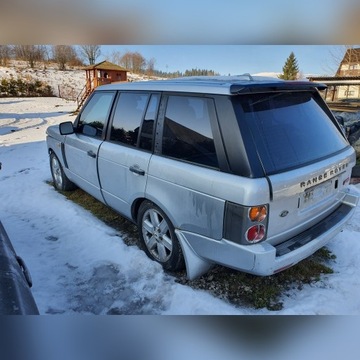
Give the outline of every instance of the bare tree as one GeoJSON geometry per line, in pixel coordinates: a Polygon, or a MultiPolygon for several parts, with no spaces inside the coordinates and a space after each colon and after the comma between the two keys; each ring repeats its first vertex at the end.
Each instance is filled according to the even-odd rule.
{"type": "Polygon", "coordinates": [[[7,66],[8,62],[11,57],[11,53],[12,49],[10,45],[0,45],[0,65],[3,66],[7,66]]]}
{"type": "Polygon", "coordinates": [[[81,55],[84,59],[88,61],[89,65],[94,65],[96,61],[96,59],[100,56],[101,52],[101,46],[99,45],[81,45],[80,47],[80,51],[81,55]]]}
{"type": "Polygon", "coordinates": [[[79,62],[76,51],[74,47],[69,45],[55,45],[52,47],[53,59],[58,65],[60,70],[65,70],[66,68],[66,64],[69,63],[74,63],[79,62]]]}
{"type": "Polygon", "coordinates": [[[146,59],[138,52],[127,52],[121,57],[120,61],[120,65],[133,72],[138,73],[143,73],[145,69],[146,63],[146,59]]]}
{"type": "Polygon", "coordinates": [[[15,57],[22,60],[27,61],[30,67],[33,68],[37,62],[42,61],[44,60],[44,56],[46,48],[45,46],[41,45],[15,45],[14,48],[15,57]]]}
{"type": "Polygon", "coordinates": [[[132,59],[132,54],[131,52],[127,52],[122,56],[121,57],[119,63],[122,66],[126,69],[128,70],[132,70],[132,64],[133,66],[132,59]]]}
{"type": "Polygon", "coordinates": [[[133,72],[138,73],[143,73],[146,64],[146,60],[140,53],[136,52],[134,53],[133,54],[133,72]]]}
{"type": "Polygon", "coordinates": [[[155,68],[155,64],[156,62],[155,58],[151,58],[151,59],[147,61],[147,70],[146,68],[147,75],[151,76],[154,75],[155,68]]]}
{"type": "Polygon", "coordinates": [[[43,57],[44,67],[45,69],[47,65],[52,59],[52,47],[48,45],[43,47],[43,57]]]}
{"type": "Polygon", "coordinates": [[[120,51],[113,51],[109,57],[111,62],[119,65],[121,63],[121,59],[122,55],[121,55],[120,51]]]}

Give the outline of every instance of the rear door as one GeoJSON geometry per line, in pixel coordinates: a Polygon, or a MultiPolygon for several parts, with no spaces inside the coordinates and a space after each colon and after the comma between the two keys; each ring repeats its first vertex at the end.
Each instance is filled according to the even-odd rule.
{"type": "Polygon", "coordinates": [[[99,147],[103,141],[105,125],[109,116],[115,95],[115,92],[99,91],[94,93],[79,115],[76,128],[74,134],[67,135],[65,141],[65,154],[67,165],[67,169],[70,173],[69,177],[83,189],[97,199],[102,200],[97,169],[97,162],[99,147]]]}
{"type": "Polygon", "coordinates": [[[151,94],[144,92],[121,92],[114,110],[111,126],[108,130],[108,138],[100,147],[98,163],[99,171],[99,175],[103,196],[107,204],[126,216],[131,218],[131,206],[133,201],[139,197],[144,197],[149,163],[152,154],[153,146],[153,131],[160,98],[159,94],[151,94]]]}
{"type": "Polygon", "coordinates": [[[225,202],[222,198],[226,182],[220,171],[218,155],[222,150],[222,145],[214,135],[217,131],[215,104],[213,98],[191,94],[174,94],[164,95],[161,107],[164,111],[160,112],[158,123],[155,153],[150,162],[148,181],[146,192],[148,198],[158,204],[169,217],[176,229],[192,232],[216,239],[221,239],[223,222],[224,206],[225,202]]]}

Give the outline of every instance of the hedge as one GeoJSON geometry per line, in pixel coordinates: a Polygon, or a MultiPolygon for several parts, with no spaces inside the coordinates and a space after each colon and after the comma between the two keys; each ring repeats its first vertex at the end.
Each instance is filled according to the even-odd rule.
{"type": "Polygon", "coordinates": [[[8,79],[1,79],[0,88],[0,97],[51,97],[55,96],[52,89],[49,85],[45,84],[38,80],[29,81],[25,81],[20,78],[16,79],[12,78],[8,79]]]}

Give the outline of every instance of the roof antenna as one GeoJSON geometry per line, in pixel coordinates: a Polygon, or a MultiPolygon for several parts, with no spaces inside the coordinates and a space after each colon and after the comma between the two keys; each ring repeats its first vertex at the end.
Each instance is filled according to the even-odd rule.
{"type": "Polygon", "coordinates": [[[250,73],[245,73],[240,76],[248,76],[250,81],[254,81],[254,79],[251,75],[250,73]]]}

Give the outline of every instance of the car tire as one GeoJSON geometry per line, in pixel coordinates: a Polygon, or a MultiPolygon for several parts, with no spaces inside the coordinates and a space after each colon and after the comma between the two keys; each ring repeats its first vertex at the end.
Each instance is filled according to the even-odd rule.
{"type": "Polygon", "coordinates": [[[64,172],[61,164],[58,158],[55,154],[56,153],[51,152],[50,155],[50,167],[53,180],[54,186],[57,190],[64,191],[68,191],[76,189],[76,185],[68,179],[64,172]]]}
{"type": "Polygon", "coordinates": [[[174,271],[178,271],[183,269],[185,265],[184,259],[181,247],[174,230],[174,227],[169,219],[161,209],[150,201],[145,201],[140,206],[138,214],[138,227],[141,240],[144,246],[145,251],[149,257],[162,265],[165,270],[174,271]]]}

